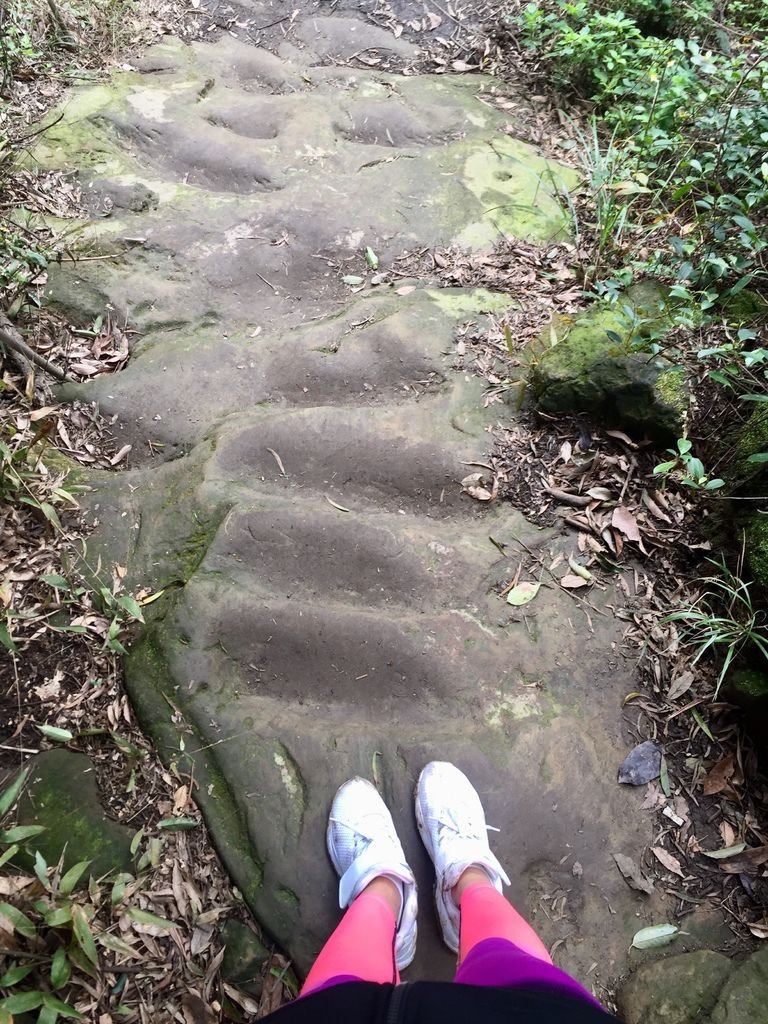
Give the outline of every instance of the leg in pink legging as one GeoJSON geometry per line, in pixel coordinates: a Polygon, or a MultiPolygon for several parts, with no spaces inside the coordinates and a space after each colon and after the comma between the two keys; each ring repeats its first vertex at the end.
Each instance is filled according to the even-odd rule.
{"type": "Polygon", "coordinates": [[[463,984],[499,987],[530,987],[584,999],[597,1006],[601,1006],[589,992],[563,971],[554,966],[547,950],[533,929],[496,889],[486,882],[478,882],[465,888],[458,898],[461,913],[460,934],[460,964],[454,980],[463,984]]]}
{"type": "Polygon", "coordinates": [[[341,921],[320,952],[309,973],[301,992],[302,997],[316,990],[351,981],[372,981],[380,983],[400,983],[395,961],[395,943],[396,921],[395,914],[387,900],[377,893],[363,891],[349,907],[341,921]]]}

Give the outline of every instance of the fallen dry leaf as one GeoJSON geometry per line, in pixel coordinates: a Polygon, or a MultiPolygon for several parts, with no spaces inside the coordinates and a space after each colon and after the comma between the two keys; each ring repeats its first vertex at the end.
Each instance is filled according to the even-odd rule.
{"type": "Polygon", "coordinates": [[[620,872],[629,886],[637,891],[643,892],[649,895],[653,894],[655,890],[652,882],[644,876],[642,872],[635,862],[629,857],[623,854],[613,854],[613,857],[620,872]]]}
{"type": "Polygon", "coordinates": [[[633,513],[625,506],[621,505],[617,505],[613,511],[611,519],[611,525],[622,533],[629,540],[635,542],[639,542],[641,538],[639,529],[633,513]]]}
{"type": "Polygon", "coordinates": [[[734,755],[728,755],[716,764],[704,779],[702,789],[703,794],[709,796],[726,791],[733,792],[731,784],[736,768],[734,755]]]}
{"type": "Polygon", "coordinates": [[[681,696],[689,690],[695,680],[694,672],[687,670],[681,673],[673,679],[667,694],[667,700],[672,701],[681,696]]]}
{"type": "Polygon", "coordinates": [[[651,851],[656,858],[666,869],[682,878],[685,876],[680,862],[677,858],[662,847],[652,847],[651,851]]]}
{"type": "Polygon", "coordinates": [[[574,574],[567,574],[559,580],[561,586],[566,589],[578,589],[589,585],[588,581],[574,574]]]}
{"type": "Polygon", "coordinates": [[[720,861],[719,866],[721,871],[730,874],[756,874],[760,866],[768,862],[768,844],[758,847],[750,848],[734,856],[720,861]]]}

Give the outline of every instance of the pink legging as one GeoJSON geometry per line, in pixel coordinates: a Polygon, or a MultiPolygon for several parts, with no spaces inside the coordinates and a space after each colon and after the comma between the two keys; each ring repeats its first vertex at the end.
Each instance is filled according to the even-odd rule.
{"type": "MultiPolygon", "coordinates": [[[[459,983],[510,987],[527,984],[570,993],[599,1006],[591,995],[574,980],[554,966],[544,945],[531,927],[500,893],[489,885],[481,882],[465,888],[460,901],[461,912],[459,966],[455,979],[459,983]]],[[[302,996],[334,984],[358,980],[398,984],[399,976],[395,962],[395,916],[386,901],[376,894],[363,892],[352,904],[316,959],[302,989],[302,996]]]]}

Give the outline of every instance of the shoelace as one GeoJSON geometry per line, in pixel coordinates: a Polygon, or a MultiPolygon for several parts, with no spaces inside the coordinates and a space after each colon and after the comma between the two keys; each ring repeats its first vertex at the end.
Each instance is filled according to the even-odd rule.
{"type": "MultiPolygon", "coordinates": [[[[352,834],[353,851],[357,857],[365,848],[373,842],[375,837],[372,835],[368,835],[351,825],[346,821],[330,816],[329,818],[330,822],[339,826],[345,829],[352,834]],[[360,841],[360,840],[362,840],[362,847],[360,841]]],[[[387,831],[387,839],[392,838],[387,831]]]]}

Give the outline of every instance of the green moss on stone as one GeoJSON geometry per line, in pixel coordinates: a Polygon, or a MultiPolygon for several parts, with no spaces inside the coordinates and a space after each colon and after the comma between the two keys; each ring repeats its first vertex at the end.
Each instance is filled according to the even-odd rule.
{"type": "Polygon", "coordinates": [[[746,555],[750,571],[754,580],[763,590],[768,590],[768,515],[758,513],[752,519],[746,531],[746,555]]]}
{"type": "Polygon", "coordinates": [[[725,455],[729,467],[728,472],[729,482],[736,484],[743,484],[764,475],[766,471],[765,464],[749,463],[750,456],[757,453],[768,451],[768,403],[757,403],[749,418],[732,433],[725,447],[725,455]]]}
{"type": "Polygon", "coordinates": [[[230,919],[225,922],[221,929],[221,937],[225,945],[224,956],[221,969],[223,978],[257,998],[261,993],[264,968],[271,954],[256,932],[246,924],[236,919],[230,919]]]}
{"type": "Polygon", "coordinates": [[[751,669],[740,669],[732,674],[729,678],[729,690],[733,691],[734,696],[742,696],[750,700],[768,699],[768,672],[751,669]]]}
{"type": "Polygon", "coordinates": [[[642,340],[652,332],[664,331],[669,322],[661,310],[663,292],[651,282],[631,288],[621,302],[609,305],[597,304],[573,321],[563,318],[554,324],[558,343],[551,345],[549,328],[541,343],[546,351],[530,368],[529,382],[539,407],[548,412],[586,412],[657,441],[666,442],[682,435],[687,404],[687,390],[683,371],[642,351],[642,340]],[[627,316],[623,307],[632,306],[638,322],[627,316]]]}
{"type": "Polygon", "coordinates": [[[517,307],[517,303],[504,293],[492,292],[484,288],[478,288],[469,290],[445,288],[447,289],[426,289],[426,293],[444,314],[457,319],[467,316],[505,310],[512,306],[517,307]]]}
{"type": "Polygon", "coordinates": [[[40,852],[48,864],[56,864],[63,854],[65,870],[80,861],[91,861],[89,872],[95,878],[113,872],[133,870],[133,861],[130,849],[135,830],[111,820],[106,815],[100,802],[93,764],[86,755],[62,749],[51,749],[33,759],[28,783],[19,803],[17,816],[20,824],[44,826],[45,831],[30,841],[29,847],[40,852]]]}

